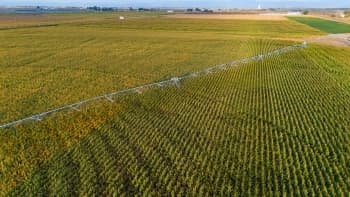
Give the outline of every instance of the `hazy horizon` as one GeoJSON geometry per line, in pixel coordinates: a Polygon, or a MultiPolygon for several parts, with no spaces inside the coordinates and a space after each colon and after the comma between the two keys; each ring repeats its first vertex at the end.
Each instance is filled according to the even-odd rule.
{"type": "Polygon", "coordinates": [[[81,7],[94,6],[117,7],[180,7],[223,8],[255,8],[259,5],[263,8],[350,8],[350,0],[337,0],[336,2],[329,0],[248,0],[244,1],[228,0],[219,0],[215,1],[205,0],[159,0],[113,0],[86,0],[88,1],[81,0],[77,0],[73,2],[69,0],[3,0],[0,4],[0,6],[70,6],[81,7]]]}

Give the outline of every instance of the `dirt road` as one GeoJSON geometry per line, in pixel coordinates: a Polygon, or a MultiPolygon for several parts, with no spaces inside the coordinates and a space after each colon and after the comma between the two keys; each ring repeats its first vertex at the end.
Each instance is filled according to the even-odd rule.
{"type": "Polygon", "coordinates": [[[316,43],[329,45],[345,47],[350,47],[350,33],[346,33],[348,34],[332,34],[316,38],[309,40],[308,42],[312,43],[316,43]]]}
{"type": "Polygon", "coordinates": [[[199,19],[217,19],[232,20],[236,19],[237,20],[270,20],[278,21],[287,20],[284,16],[276,15],[268,15],[248,14],[174,14],[172,15],[168,15],[165,17],[176,18],[180,18],[199,19]]]}

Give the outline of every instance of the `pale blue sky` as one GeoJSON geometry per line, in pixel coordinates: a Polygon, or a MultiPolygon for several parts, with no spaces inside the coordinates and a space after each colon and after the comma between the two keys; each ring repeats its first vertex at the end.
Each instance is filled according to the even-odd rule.
{"type": "Polygon", "coordinates": [[[276,7],[285,8],[295,7],[304,8],[308,7],[327,8],[334,8],[345,7],[350,8],[350,0],[0,0],[0,6],[32,5],[51,6],[91,6],[95,5],[100,6],[105,6],[126,7],[130,6],[137,7],[198,7],[205,8],[203,7],[212,8],[255,8],[259,3],[264,8],[276,7]]]}

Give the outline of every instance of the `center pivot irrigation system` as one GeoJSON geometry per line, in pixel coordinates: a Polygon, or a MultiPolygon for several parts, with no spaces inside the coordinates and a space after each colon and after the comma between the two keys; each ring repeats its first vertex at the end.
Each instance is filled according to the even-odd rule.
{"type": "Polygon", "coordinates": [[[38,114],[33,115],[25,118],[7,123],[0,125],[0,129],[12,127],[16,125],[31,121],[40,121],[47,116],[56,112],[67,110],[71,110],[80,111],[77,107],[99,100],[106,100],[110,102],[114,102],[113,97],[134,92],[141,93],[141,90],[146,88],[159,87],[174,85],[178,87],[180,86],[181,81],[190,78],[205,75],[225,69],[231,67],[236,66],[241,63],[247,63],[250,61],[260,61],[266,58],[300,48],[307,48],[307,43],[305,40],[303,43],[290,46],[282,48],[263,54],[258,55],[229,62],[211,67],[207,68],[203,70],[199,71],[179,77],[174,77],[167,80],[154,83],[148,84],[143,85],[128,89],[118,91],[99,96],[78,102],[58,108],[54,109],[38,114]]]}

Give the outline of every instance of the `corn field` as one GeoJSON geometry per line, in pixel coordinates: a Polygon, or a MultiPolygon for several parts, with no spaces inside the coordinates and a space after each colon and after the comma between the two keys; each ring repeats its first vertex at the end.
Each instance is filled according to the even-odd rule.
{"type": "Polygon", "coordinates": [[[58,152],[48,163],[39,167],[20,184],[18,184],[7,196],[33,195],[84,196],[117,196],[124,195],[163,196],[167,195],[198,196],[348,196],[350,189],[350,88],[349,50],[313,45],[310,47],[267,58],[263,61],[256,61],[223,70],[212,74],[186,80],[178,87],[172,86],[150,90],[138,95],[132,95],[121,98],[118,105],[123,106],[121,110],[93,129],[76,144],[58,152]]]}

